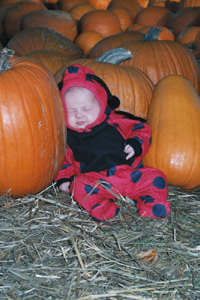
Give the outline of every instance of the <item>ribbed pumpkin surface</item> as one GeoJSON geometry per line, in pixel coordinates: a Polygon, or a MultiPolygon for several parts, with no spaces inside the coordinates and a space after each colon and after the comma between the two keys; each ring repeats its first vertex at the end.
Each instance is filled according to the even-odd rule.
{"type": "Polygon", "coordinates": [[[62,102],[59,91],[51,74],[41,65],[26,58],[19,58],[11,63],[11,68],[0,73],[0,87],[1,91],[0,106],[0,150],[1,156],[0,173],[2,174],[0,180],[0,195],[7,192],[15,197],[25,195],[31,193],[35,194],[43,190],[52,182],[60,168],[64,159],[66,143],[65,116],[62,102]]]}
{"type": "Polygon", "coordinates": [[[155,88],[152,100],[149,109],[147,119],[147,124],[151,126],[152,130],[152,143],[148,153],[143,159],[144,164],[161,170],[165,175],[169,185],[177,186],[183,189],[192,189],[200,186],[200,108],[200,100],[191,82],[182,76],[176,75],[169,75],[161,80],[155,88]]]}

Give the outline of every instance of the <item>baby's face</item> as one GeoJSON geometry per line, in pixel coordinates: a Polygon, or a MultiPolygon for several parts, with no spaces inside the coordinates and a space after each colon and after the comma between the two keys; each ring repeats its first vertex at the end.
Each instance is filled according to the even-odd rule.
{"type": "Polygon", "coordinates": [[[64,95],[65,105],[66,103],[68,122],[69,126],[75,129],[85,129],[86,126],[94,122],[97,118],[100,112],[100,105],[94,94],[89,90],[85,88],[81,87],[72,87],[67,90],[64,95]]]}

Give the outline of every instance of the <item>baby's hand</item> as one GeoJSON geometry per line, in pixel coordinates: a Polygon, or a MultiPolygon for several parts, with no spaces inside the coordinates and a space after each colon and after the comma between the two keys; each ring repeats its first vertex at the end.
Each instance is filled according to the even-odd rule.
{"type": "Polygon", "coordinates": [[[62,183],[59,187],[60,192],[61,191],[68,192],[69,190],[69,188],[70,182],[66,182],[62,183]]]}
{"type": "Polygon", "coordinates": [[[127,144],[124,149],[124,152],[129,154],[127,155],[126,160],[127,160],[132,157],[135,153],[134,149],[128,144],[127,144]]]}

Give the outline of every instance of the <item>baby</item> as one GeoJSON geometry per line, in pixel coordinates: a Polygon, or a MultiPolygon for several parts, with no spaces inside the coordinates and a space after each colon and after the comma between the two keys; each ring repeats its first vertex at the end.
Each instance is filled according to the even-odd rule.
{"type": "Polygon", "coordinates": [[[132,199],[137,208],[138,214],[143,217],[149,217],[157,219],[166,217],[170,212],[170,206],[167,201],[168,193],[168,188],[164,174],[159,170],[142,165],[142,156],[146,154],[150,146],[151,136],[151,128],[143,122],[129,118],[124,114],[116,113],[114,109],[119,106],[119,100],[114,96],[112,96],[106,84],[89,69],[83,66],[75,64],[71,66],[65,71],[63,81],[63,86],[61,90],[61,96],[64,104],[66,115],[67,137],[67,146],[65,158],[63,165],[56,178],[57,185],[61,191],[70,192],[78,203],[89,212],[94,219],[99,222],[104,220],[108,220],[118,214],[120,207],[115,203],[116,199],[114,195],[119,192],[123,196],[127,196],[132,199]]]}

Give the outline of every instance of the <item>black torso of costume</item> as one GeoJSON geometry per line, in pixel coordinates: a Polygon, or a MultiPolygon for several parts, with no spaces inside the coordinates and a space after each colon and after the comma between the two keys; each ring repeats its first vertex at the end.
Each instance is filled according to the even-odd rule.
{"type": "Polygon", "coordinates": [[[81,163],[81,173],[84,173],[93,171],[98,172],[109,168],[115,166],[125,164],[130,164],[134,161],[134,157],[128,160],[126,160],[127,153],[124,152],[125,140],[119,131],[115,127],[110,125],[106,120],[100,124],[92,128],[91,132],[82,132],[80,133],[71,129],[67,128],[67,143],[73,152],[75,160],[81,163]]]}

